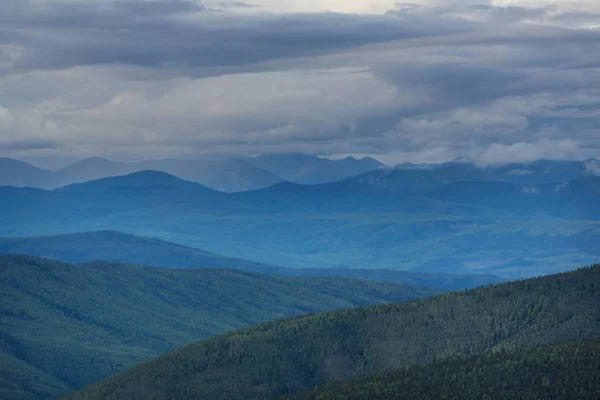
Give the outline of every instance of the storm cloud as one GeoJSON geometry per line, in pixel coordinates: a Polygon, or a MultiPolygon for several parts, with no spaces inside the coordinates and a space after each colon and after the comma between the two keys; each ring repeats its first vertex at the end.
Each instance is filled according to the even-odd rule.
{"type": "Polygon", "coordinates": [[[408,161],[441,161],[463,156],[483,165],[546,158],[588,158],[600,155],[600,8],[593,2],[573,2],[561,7],[537,0],[445,2],[417,1],[409,3],[357,1],[351,7],[335,1],[241,2],[198,2],[181,0],[59,1],[4,0],[0,5],[0,150],[6,156],[107,156],[122,159],[191,156],[215,152],[249,154],[295,151],[321,155],[373,155],[389,163],[408,161]]]}

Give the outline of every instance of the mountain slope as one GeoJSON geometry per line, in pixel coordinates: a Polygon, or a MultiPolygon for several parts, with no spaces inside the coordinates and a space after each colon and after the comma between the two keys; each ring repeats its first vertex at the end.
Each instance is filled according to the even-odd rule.
{"type": "Polygon", "coordinates": [[[154,160],[141,163],[144,169],[160,170],[171,174],[183,179],[200,183],[213,189],[225,192],[236,192],[259,189],[271,186],[282,181],[276,172],[268,171],[256,166],[245,160],[234,158],[225,158],[223,159],[191,160],[175,160],[171,159],[163,160],[154,160]]]}
{"type": "Polygon", "coordinates": [[[381,162],[369,157],[358,159],[350,157],[340,160],[335,160],[308,155],[290,153],[292,154],[269,154],[256,157],[244,158],[249,162],[261,168],[276,174],[287,181],[302,184],[319,184],[333,182],[379,168],[384,165],[381,162]]]}
{"type": "MultiPolygon", "coordinates": [[[[264,208],[272,212],[278,212],[295,213],[299,212],[330,213],[339,214],[353,212],[400,212],[409,213],[446,212],[452,209],[461,209],[461,204],[449,204],[438,201],[400,192],[394,192],[376,187],[370,187],[347,181],[330,183],[315,185],[302,185],[285,182],[265,189],[240,193],[236,193],[233,197],[245,203],[264,208]]],[[[475,209],[469,205],[468,210],[475,209]]]]}
{"type": "Polygon", "coordinates": [[[395,167],[369,171],[363,174],[348,178],[348,180],[390,189],[403,190],[415,190],[439,187],[454,182],[503,182],[518,185],[543,185],[579,179],[587,174],[589,161],[561,161],[539,160],[531,163],[521,164],[508,164],[496,166],[481,167],[467,162],[451,162],[439,164],[423,165],[402,164],[395,167]]]}
{"type": "Polygon", "coordinates": [[[434,298],[380,307],[338,311],[270,323],[191,345],[139,365],[130,370],[88,387],[65,398],[90,400],[153,399],[269,400],[310,388],[332,380],[369,375],[378,372],[463,355],[484,353],[505,348],[528,348],[540,345],[597,337],[600,333],[600,265],[568,273],[461,292],[434,298]]]}
{"type": "Polygon", "coordinates": [[[134,163],[124,163],[112,161],[104,158],[96,157],[92,157],[77,162],[58,170],[53,173],[54,187],[60,187],[76,183],[78,183],[110,177],[130,174],[144,169],[134,163]]]}
{"type": "Polygon", "coordinates": [[[0,256],[0,377],[0,397],[14,399],[41,399],[52,398],[120,371],[140,361],[203,338],[270,320],[327,310],[409,300],[441,293],[439,289],[341,279],[309,278],[282,278],[218,269],[173,270],[102,262],[82,265],[66,264],[29,256],[0,256]]]}
{"type": "Polygon", "coordinates": [[[193,248],[155,239],[136,236],[114,231],[97,231],[93,232],[37,237],[13,238],[0,238],[0,254],[27,254],[65,262],[82,263],[100,260],[178,269],[199,268],[224,268],[280,276],[330,277],[363,279],[382,282],[401,283],[422,286],[437,287],[446,290],[457,290],[475,287],[492,283],[499,283],[503,280],[493,275],[443,274],[427,274],[415,272],[386,270],[358,270],[346,268],[334,269],[300,269],[286,268],[240,259],[225,257],[193,248]]]}
{"type": "Polygon", "coordinates": [[[0,186],[31,187],[39,187],[48,188],[47,183],[52,172],[35,167],[25,162],[7,158],[0,158],[0,186]]]}
{"type": "Polygon", "coordinates": [[[600,177],[584,176],[573,180],[537,186],[521,186],[514,183],[486,181],[459,181],[450,183],[434,188],[419,191],[419,193],[429,198],[444,202],[476,205],[480,207],[502,210],[517,215],[533,215],[537,213],[543,213],[564,219],[587,220],[600,220],[600,177]]]}
{"type": "Polygon", "coordinates": [[[141,237],[127,234],[116,231],[98,231],[93,232],[37,237],[0,239],[0,254],[26,254],[71,263],[83,263],[97,261],[110,261],[177,269],[204,268],[218,268],[231,269],[252,272],[268,272],[279,268],[263,264],[240,259],[229,258],[200,250],[156,239],[141,237]]]}
{"type": "Polygon", "coordinates": [[[66,186],[55,190],[56,192],[67,193],[86,193],[86,194],[107,192],[124,191],[133,191],[137,189],[159,189],[188,190],[200,193],[210,193],[216,195],[219,193],[197,183],[184,180],[170,174],[161,171],[145,170],[125,175],[121,175],[78,183],[66,186]]]}
{"type": "Polygon", "coordinates": [[[553,399],[558,400],[587,400],[597,398],[600,389],[600,338],[587,341],[577,341],[564,344],[540,347],[533,349],[457,358],[452,360],[409,368],[377,375],[363,380],[349,381],[326,386],[289,398],[296,400],[410,400],[443,399],[470,400],[490,399],[505,400],[519,399],[524,400],[553,399]]]}

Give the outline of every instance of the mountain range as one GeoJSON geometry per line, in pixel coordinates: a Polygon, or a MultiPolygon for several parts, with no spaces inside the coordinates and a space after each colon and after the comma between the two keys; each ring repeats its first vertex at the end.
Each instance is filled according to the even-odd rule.
{"type": "Polygon", "coordinates": [[[461,160],[438,164],[403,164],[390,168],[382,168],[357,175],[347,179],[375,186],[404,190],[420,190],[434,188],[455,182],[479,182],[483,181],[504,182],[519,185],[537,185],[554,184],[572,180],[585,176],[598,176],[597,167],[600,163],[600,160],[591,159],[582,161],[564,161],[540,160],[529,163],[514,163],[483,167],[461,160]]]}
{"type": "Polygon", "coordinates": [[[0,398],[15,400],[52,399],[71,390],[121,371],[139,362],[186,344],[229,331],[277,319],[328,310],[403,301],[444,293],[438,289],[406,285],[337,278],[304,278],[276,277],[224,269],[202,268],[179,270],[101,262],[81,264],[68,264],[24,255],[0,256],[0,319],[0,398]]]}
{"type": "Polygon", "coordinates": [[[600,178],[584,174],[570,181],[532,186],[500,181],[458,181],[426,189],[402,190],[347,180],[327,184],[309,185],[282,183],[263,189],[238,193],[225,193],[157,171],[143,171],[128,175],[101,179],[48,191],[39,189],[0,187],[0,237],[39,236],[103,230],[117,230],[161,239],[231,257],[239,257],[261,263],[303,269],[313,268],[324,269],[336,268],[404,270],[433,273],[477,273],[512,278],[526,277],[563,271],[565,266],[595,263],[600,258],[600,178]]]}
{"type": "Polygon", "coordinates": [[[85,159],[54,171],[42,169],[21,161],[8,158],[0,158],[0,186],[9,186],[51,189],[92,180],[129,174],[146,170],[162,171],[183,179],[199,183],[216,190],[226,192],[236,192],[257,189],[271,186],[284,180],[307,184],[331,182],[339,180],[378,168],[382,164],[372,158],[356,159],[351,157],[341,160],[334,160],[299,154],[283,154],[254,157],[226,156],[189,160],[166,159],[137,162],[118,162],[96,157],[85,159]]]}
{"type": "Polygon", "coordinates": [[[505,280],[492,275],[474,274],[439,274],[375,269],[365,270],[346,268],[314,268],[304,269],[280,267],[236,258],[225,257],[193,248],[157,239],[141,237],[114,231],[91,232],[40,237],[0,238],[0,254],[26,254],[76,264],[100,261],[105,261],[154,266],[175,269],[208,268],[218,268],[280,276],[343,278],[350,278],[433,287],[448,291],[466,289],[493,283],[499,283],[505,280]]]}

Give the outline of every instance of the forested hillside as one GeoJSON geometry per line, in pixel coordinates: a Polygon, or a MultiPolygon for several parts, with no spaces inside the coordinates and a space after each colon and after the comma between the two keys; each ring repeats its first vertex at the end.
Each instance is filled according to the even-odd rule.
{"type": "Polygon", "coordinates": [[[51,399],[69,391],[118,372],[138,362],[190,343],[229,331],[277,319],[328,310],[410,300],[442,293],[437,289],[345,279],[307,278],[282,278],[218,269],[173,270],[102,262],[83,265],[67,264],[29,256],[0,256],[0,399],[51,399]]]}
{"type": "Polygon", "coordinates": [[[542,399],[565,400],[596,400],[600,394],[600,339],[585,341],[576,341],[564,344],[550,345],[528,350],[521,350],[458,358],[445,361],[402,369],[398,371],[380,374],[366,379],[333,384],[317,388],[311,391],[290,397],[286,400],[435,400],[439,399],[472,400],[490,399],[499,400],[537,400],[542,399]]]}
{"type": "Polygon", "coordinates": [[[194,344],[141,364],[130,370],[88,387],[67,397],[74,400],[169,399],[254,400],[273,399],[298,392],[333,380],[370,375],[378,372],[465,355],[530,348],[536,346],[597,337],[600,332],[600,265],[563,274],[488,287],[400,304],[331,312],[271,323],[194,344]]]}

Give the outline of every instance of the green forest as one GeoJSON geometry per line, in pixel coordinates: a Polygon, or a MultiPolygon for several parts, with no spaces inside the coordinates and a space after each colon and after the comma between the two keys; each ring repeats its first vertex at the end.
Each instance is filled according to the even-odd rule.
{"type": "Polygon", "coordinates": [[[511,352],[501,351],[490,354],[456,358],[380,374],[365,379],[332,384],[316,388],[311,391],[286,398],[286,400],[455,400],[511,400],[515,399],[526,400],[551,399],[556,400],[588,400],[597,399],[600,394],[600,339],[586,340],[511,352]]]}
{"type": "Polygon", "coordinates": [[[53,399],[72,390],[119,372],[137,363],[187,344],[230,331],[282,318],[329,310],[404,301],[443,293],[437,289],[395,284],[332,278],[285,278],[221,269],[178,270],[101,262],[79,265],[57,262],[29,256],[0,256],[0,399],[21,400],[53,399]]]}
{"type": "Polygon", "coordinates": [[[336,380],[364,377],[380,372],[463,356],[518,352],[539,346],[598,337],[600,331],[600,265],[562,274],[481,288],[398,304],[323,313],[270,323],[229,334],[188,346],[141,364],[125,372],[71,394],[66,399],[78,400],[165,399],[257,400],[272,399],[300,392],[336,380]]]}

